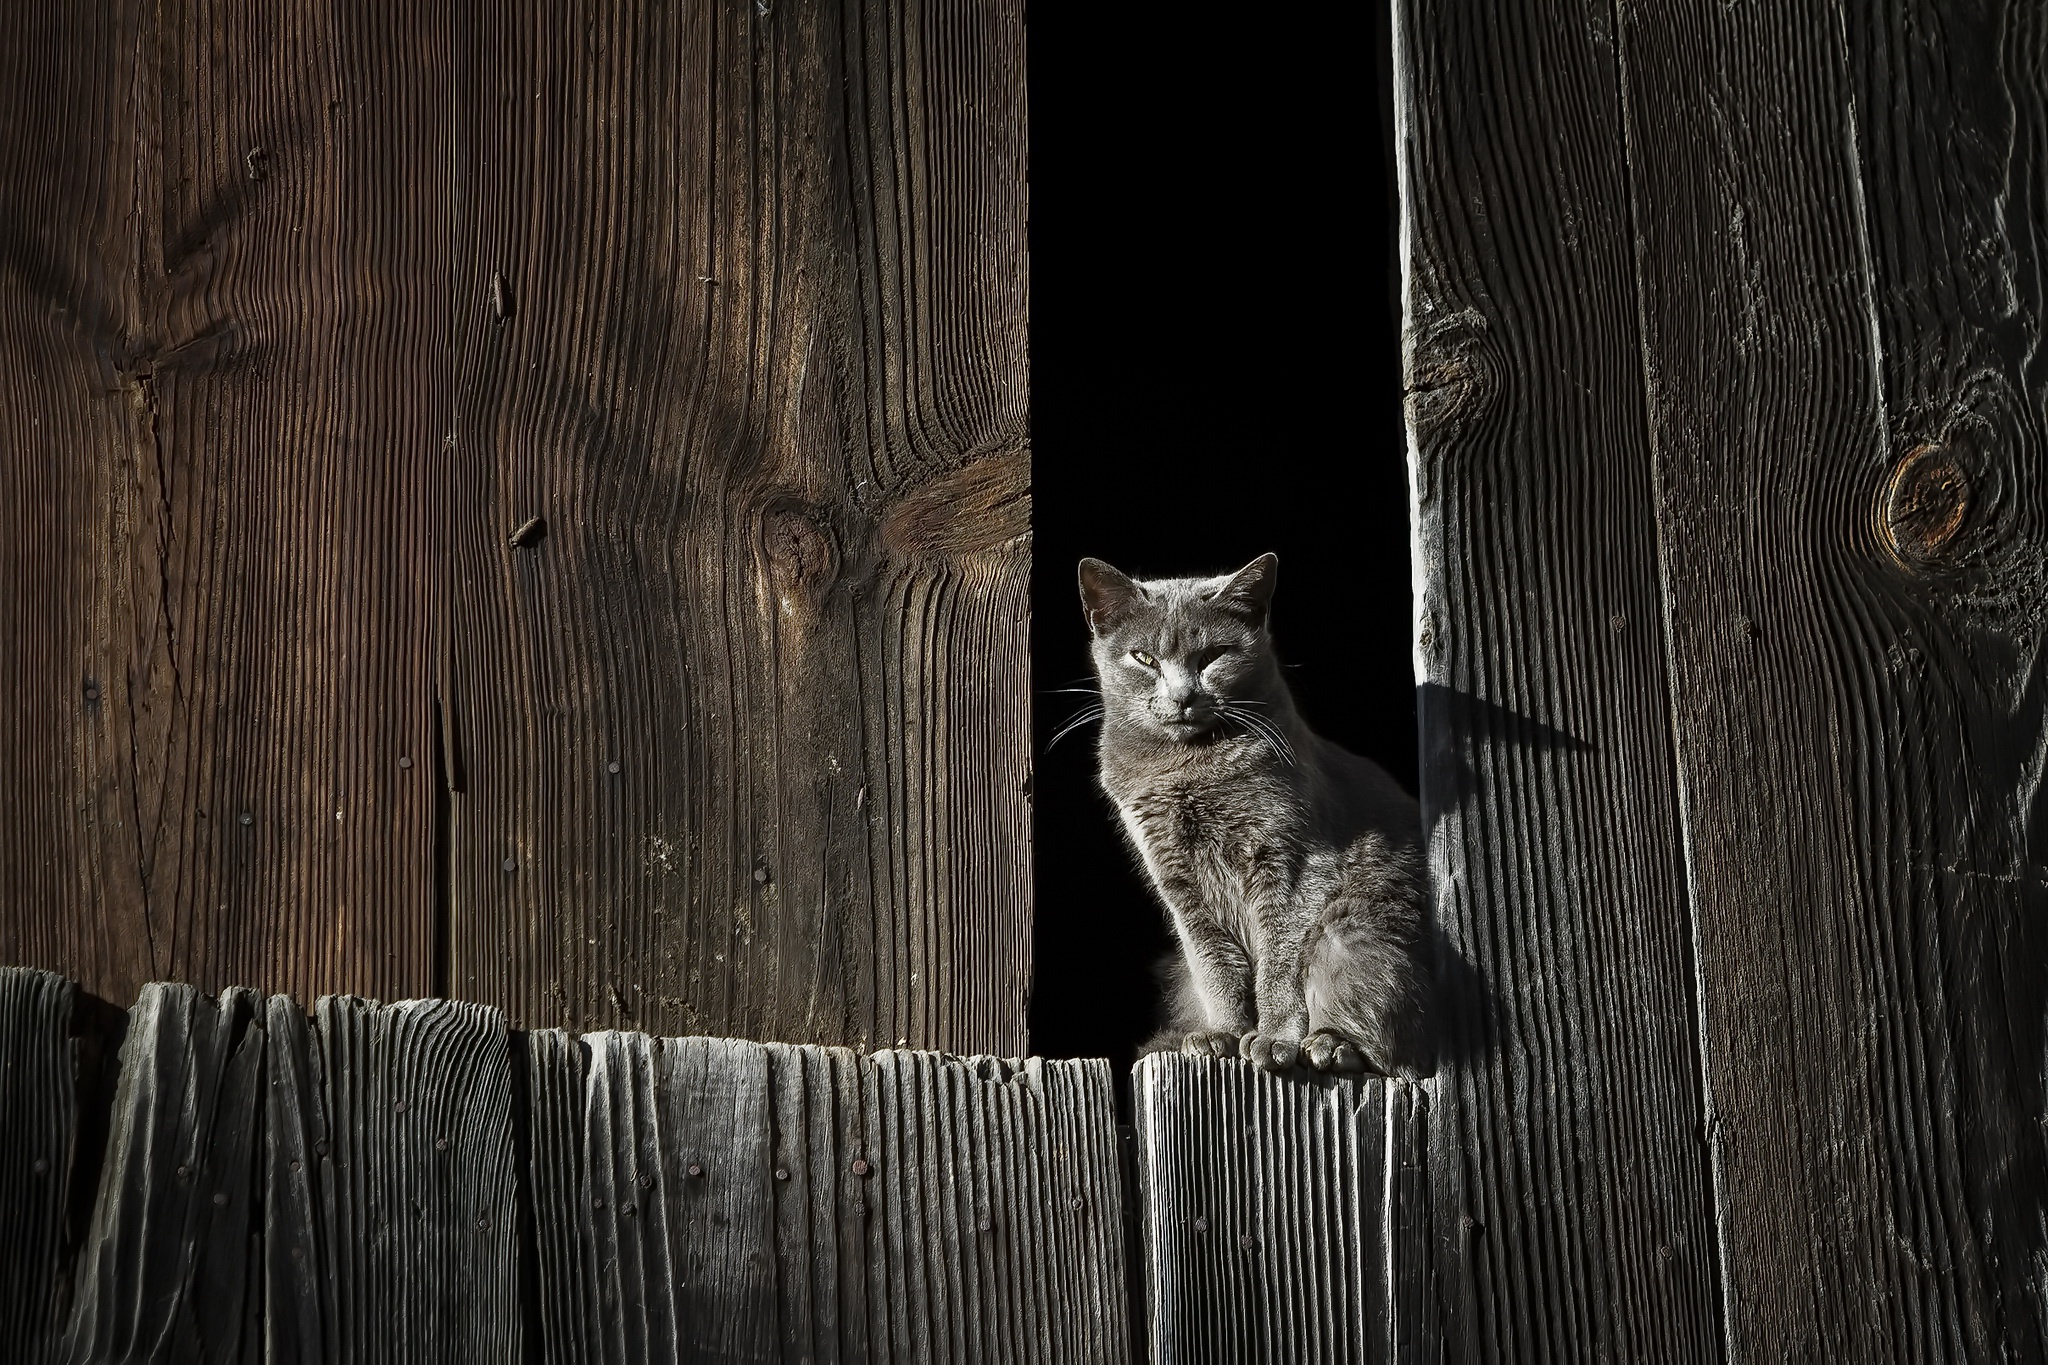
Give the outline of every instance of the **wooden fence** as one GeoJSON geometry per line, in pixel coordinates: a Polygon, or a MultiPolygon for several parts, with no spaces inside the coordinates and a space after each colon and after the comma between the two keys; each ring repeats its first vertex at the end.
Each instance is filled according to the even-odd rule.
{"type": "Polygon", "coordinates": [[[1055,1362],[1274,1363],[1435,1360],[1423,1087],[1274,1077],[1237,1062],[1154,1056],[1139,1065],[1134,1185],[1127,1177],[1106,1063],[952,1057],[620,1033],[511,1030],[493,1009],[451,1002],[323,998],[309,1020],[289,998],[151,984],[118,1031],[79,1009],[73,985],[49,973],[0,967],[0,1337],[36,1365],[113,1365],[169,1358],[213,1362],[1055,1362]]]}
{"type": "Polygon", "coordinates": [[[0,1336],[13,1360],[102,1364],[170,1359],[221,1362],[1096,1361],[1129,1359],[1125,1202],[1109,1072],[1102,1062],[1017,1062],[619,1033],[516,1032],[493,1010],[453,1002],[322,999],[310,1021],[291,1000],[236,989],[212,999],[183,986],[150,985],[130,1014],[111,1085],[79,1073],[72,986],[48,973],[0,968],[0,1336]]]}
{"type": "Polygon", "coordinates": [[[1719,0],[1585,7],[1400,0],[1395,9],[1425,808],[1453,988],[1449,1055],[1429,1108],[1440,1296],[1453,1360],[2041,1361],[2048,1356],[2041,1269],[2048,1254],[2048,786],[2048,426],[2048,36],[2037,4],[1723,5],[1719,0]]]}

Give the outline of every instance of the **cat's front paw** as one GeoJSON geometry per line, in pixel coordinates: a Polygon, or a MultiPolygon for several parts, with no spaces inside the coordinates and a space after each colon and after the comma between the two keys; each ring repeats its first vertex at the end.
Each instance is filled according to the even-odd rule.
{"type": "Polygon", "coordinates": [[[1301,1042],[1301,1057],[1309,1067],[1317,1071],[1332,1074],[1356,1074],[1368,1070],[1367,1060],[1362,1050],[1348,1037],[1332,1030],[1321,1029],[1308,1034],[1301,1042]]]}
{"type": "Polygon", "coordinates": [[[1239,1040],[1235,1034],[1222,1031],[1204,1030],[1187,1033],[1181,1050],[1187,1055],[1218,1058],[1234,1057],[1238,1054],[1239,1040]]]}
{"type": "Polygon", "coordinates": [[[1252,1032],[1244,1034],[1237,1044],[1239,1055],[1264,1070],[1277,1073],[1287,1071],[1294,1066],[1300,1054],[1299,1046],[1295,1043],[1272,1036],[1252,1032]]]}

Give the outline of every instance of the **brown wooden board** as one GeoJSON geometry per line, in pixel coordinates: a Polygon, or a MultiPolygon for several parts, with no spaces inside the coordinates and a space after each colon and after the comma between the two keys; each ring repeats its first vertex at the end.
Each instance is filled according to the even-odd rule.
{"type": "Polygon", "coordinates": [[[1028,938],[1028,750],[1025,684],[1028,498],[1024,353],[1021,6],[1007,3],[741,4],[475,7],[465,20],[455,70],[462,243],[452,297],[460,369],[456,422],[441,462],[450,596],[439,663],[451,801],[448,855],[454,994],[502,1005],[516,1020],[811,1041],[1022,1052],[1028,938]]]}
{"type": "Polygon", "coordinates": [[[2048,295],[2048,29],[2032,4],[1916,2],[1882,7],[1725,9],[1708,3],[1626,9],[1618,35],[1633,183],[1674,715],[1700,961],[1731,1356],[1847,1360],[2039,1359],[2048,1351],[2039,1268],[2048,1254],[2048,1137],[2041,1124],[2048,1039],[2048,838],[2041,758],[2048,743],[2048,491],[2041,336],[2048,295]]]}
{"type": "Polygon", "coordinates": [[[69,1286],[63,1273],[68,1255],[67,1230],[79,1135],[78,1076],[72,1036],[75,990],[71,984],[49,973],[0,967],[0,1339],[26,1363],[56,1359],[69,1286]]]}
{"type": "Polygon", "coordinates": [[[1444,1059],[1429,1112],[1438,1262],[1447,1346],[1459,1360],[1716,1360],[1724,1349],[1717,1237],[1707,1156],[1695,961],[1675,766],[1659,552],[1616,38],[1608,7],[1571,12],[1407,0],[1396,6],[1397,131],[1401,181],[1424,805],[1444,943],[1444,1059]]]}
{"type": "Polygon", "coordinates": [[[58,968],[120,1003],[154,977],[300,994],[455,995],[503,1007],[515,1022],[1022,1053],[1029,960],[1028,550],[1022,5],[1005,0],[820,4],[355,5],[24,2],[0,16],[0,399],[0,657],[16,690],[1,739],[0,960],[58,968]]]}
{"type": "Polygon", "coordinates": [[[1422,1088],[1376,1078],[1334,1081],[1274,1076],[1237,1061],[1160,1054],[1142,1058],[1134,1074],[1141,1229],[1145,1255],[1150,1358],[1161,1365],[1390,1361],[1419,1362],[1438,1359],[1437,1308],[1432,1291],[1434,1250],[1424,1152],[1427,1104],[1422,1088]]]}
{"type": "Polygon", "coordinates": [[[432,992],[432,769],[398,760],[429,755],[431,700],[426,470],[448,426],[431,397],[446,369],[445,314],[431,300],[449,273],[446,84],[432,57],[447,46],[433,7],[251,3],[84,6],[38,0],[5,7],[6,136],[0,139],[0,480],[8,590],[0,639],[14,698],[0,743],[0,795],[11,815],[0,841],[0,959],[61,969],[123,1005],[151,978],[313,992],[338,986],[392,995],[432,992]]]}

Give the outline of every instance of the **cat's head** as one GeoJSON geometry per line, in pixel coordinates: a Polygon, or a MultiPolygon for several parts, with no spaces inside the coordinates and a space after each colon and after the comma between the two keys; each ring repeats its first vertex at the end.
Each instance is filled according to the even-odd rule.
{"type": "Polygon", "coordinates": [[[1112,730],[1128,728],[1182,743],[1197,743],[1219,732],[1227,720],[1269,703],[1280,686],[1266,626],[1277,575],[1277,557],[1269,552],[1233,574],[1215,577],[1135,580],[1096,558],[1079,561],[1080,594],[1092,636],[1091,649],[1100,683],[1105,725],[1112,730]]]}

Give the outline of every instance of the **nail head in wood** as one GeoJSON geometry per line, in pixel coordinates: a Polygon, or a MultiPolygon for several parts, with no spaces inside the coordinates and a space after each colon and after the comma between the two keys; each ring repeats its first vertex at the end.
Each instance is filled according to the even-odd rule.
{"type": "Polygon", "coordinates": [[[855,1158],[850,1165],[853,1174],[860,1177],[867,1177],[872,1171],[872,1165],[864,1158],[855,1158]]]}

